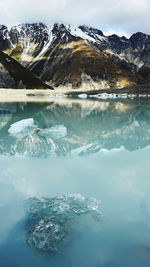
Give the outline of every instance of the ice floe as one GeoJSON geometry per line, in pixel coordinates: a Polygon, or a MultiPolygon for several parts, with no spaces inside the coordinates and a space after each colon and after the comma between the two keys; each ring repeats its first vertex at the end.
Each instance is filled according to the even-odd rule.
{"type": "Polygon", "coordinates": [[[37,128],[37,126],[34,122],[34,119],[32,118],[28,118],[30,119],[26,119],[18,121],[11,125],[9,129],[8,128],[8,132],[9,134],[14,136],[18,138],[23,138],[34,133],[35,128],[37,128]]]}
{"type": "Polygon", "coordinates": [[[101,93],[103,94],[90,95],[90,98],[96,98],[104,100],[106,99],[110,99],[123,98],[127,98],[127,94],[117,94],[113,93],[111,94],[105,93],[101,93]]]}
{"type": "Polygon", "coordinates": [[[68,96],[66,94],[58,93],[56,94],[50,94],[50,97],[53,98],[66,98],[68,96]]]}
{"type": "Polygon", "coordinates": [[[63,138],[66,136],[67,136],[67,128],[63,125],[56,125],[56,126],[44,129],[41,129],[38,133],[40,136],[53,139],[55,140],[63,138]]]}
{"type": "Polygon", "coordinates": [[[87,98],[87,94],[80,94],[79,93],[78,98],[85,99],[87,98]]]}
{"type": "Polygon", "coordinates": [[[132,99],[137,97],[144,98],[150,97],[150,95],[143,94],[137,95],[139,94],[133,94],[121,93],[123,94],[119,93],[120,94],[112,93],[98,93],[100,94],[90,95],[88,96],[91,98],[95,98],[104,100],[109,99],[123,99],[130,98],[132,99]]]}

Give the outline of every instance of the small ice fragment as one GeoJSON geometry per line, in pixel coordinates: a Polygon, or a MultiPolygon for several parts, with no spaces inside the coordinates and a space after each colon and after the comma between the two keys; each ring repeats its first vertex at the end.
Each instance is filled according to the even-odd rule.
{"type": "Polygon", "coordinates": [[[79,93],[78,98],[85,99],[87,98],[87,94],[80,94],[79,93]]]}
{"type": "Polygon", "coordinates": [[[50,94],[50,97],[53,98],[66,98],[67,96],[68,95],[64,94],[58,93],[60,94],[50,94]]]}
{"type": "Polygon", "coordinates": [[[18,138],[22,138],[31,134],[33,134],[34,131],[37,126],[34,122],[33,118],[31,118],[27,119],[21,120],[11,125],[9,129],[8,128],[8,133],[18,138]]]}
{"type": "Polygon", "coordinates": [[[43,129],[38,132],[39,135],[43,137],[51,138],[55,140],[62,138],[64,138],[67,134],[67,128],[63,125],[56,125],[56,126],[49,128],[43,129]]]}

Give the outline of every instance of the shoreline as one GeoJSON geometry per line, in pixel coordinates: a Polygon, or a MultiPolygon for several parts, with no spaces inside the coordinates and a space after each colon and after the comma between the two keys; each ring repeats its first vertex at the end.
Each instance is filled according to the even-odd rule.
{"type": "Polygon", "coordinates": [[[110,89],[89,90],[89,89],[82,91],[84,90],[78,89],[57,89],[53,90],[47,89],[48,90],[32,89],[9,89],[1,88],[0,91],[0,102],[4,103],[5,102],[50,102],[54,100],[54,98],[69,98],[90,99],[108,100],[131,99],[136,99],[143,98],[150,99],[150,87],[146,87],[144,88],[132,88],[110,89]]]}

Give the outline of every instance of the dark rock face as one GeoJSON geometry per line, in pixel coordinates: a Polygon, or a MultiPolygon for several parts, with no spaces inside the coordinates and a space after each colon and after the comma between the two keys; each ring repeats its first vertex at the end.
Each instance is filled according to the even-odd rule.
{"type": "Polygon", "coordinates": [[[0,50],[7,49],[10,45],[9,40],[7,38],[8,30],[6,26],[2,25],[0,25],[0,50]]]}
{"type": "Polygon", "coordinates": [[[41,79],[35,76],[35,75],[25,68],[19,63],[12,58],[1,51],[0,52],[0,87],[3,88],[17,88],[22,89],[20,88],[35,89],[33,88],[41,89],[52,88],[40,80],[41,79]]]}
{"type": "Polygon", "coordinates": [[[84,26],[79,26],[79,30],[80,29],[87,34],[92,37],[96,36],[94,35],[104,36],[102,31],[101,30],[90,27],[84,26]]]}
{"type": "Polygon", "coordinates": [[[106,80],[109,85],[116,86],[121,80],[127,81],[124,85],[130,86],[143,83],[148,83],[150,79],[150,36],[140,32],[132,35],[129,39],[125,37],[120,37],[116,35],[105,36],[101,30],[95,28],[82,25],[75,29],[68,25],[56,23],[49,28],[42,23],[28,23],[13,27],[9,30],[6,26],[2,25],[0,27],[0,49],[18,61],[24,66],[47,82],[52,83],[57,86],[63,84],[65,85],[69,83],[76,87],[80,86],[82,82],[82,74],[86,74],[97,80],[106,80]],[[114,68],[113,71],[108,71],[110,66],[114,68]],[[95,70],[95,76],[93,73],[95,70]]]}
{"type": "Polygon", "coordinates": [[[111,48],[118,54],[119,54],[126,49],[128,49],[130,47],[130,43],[128,39],[125,37],[118,37],[118,36],[114,34],[115,35],[108,36],[108,40],[110,44],[110,48],[111,48]]]}
{"type": "Polygon", "coordinates": [[[143,47],[146,46],[150,44],[150,35],[147,35],[143,33],[138,32],[138,33],[132,35],[129,40],[130,40],[131,45],[133,49],[139,48],[141,49],[145,48],[143,47]]]}
{"type": "Polygon", "coordinates": [[[47,41],[49,36],[48,34],[48,30],[47,26],[46,26],[42,23],[34,23],[32,24],[22,24],[16,27],[17,26],[12,27],[8,33],[9,35],[10,41],[14,44],[16,44],[17,43],[19,38],[22,37],[29,37],[36,43],[46,42],[47,41]]]}

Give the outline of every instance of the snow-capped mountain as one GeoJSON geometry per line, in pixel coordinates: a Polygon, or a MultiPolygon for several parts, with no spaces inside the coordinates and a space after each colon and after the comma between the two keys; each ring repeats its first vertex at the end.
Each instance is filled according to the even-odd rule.
{"type": "Polygon", "coordinates": [[[85,85],[94,88],[118,86],[131,86],[143,83],[148,83],[150,80],[149,69],[150,71],[150,35],[139,33],[133,34],[129,39],[115,35],[105,36],[101,30],[85,26],[79,26],[78,28],[74,28],[70,25],[60,24],[57,23],[49,27],[41,23],[35,23],[31,24],[22,24],[9,29],[3,25],[0,26],[0,49],[38,76],[44,81],[55,86],[66,85],[77,87],[85,85]]]}

